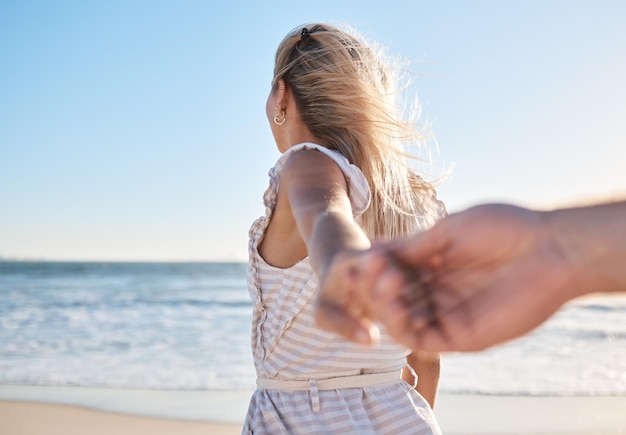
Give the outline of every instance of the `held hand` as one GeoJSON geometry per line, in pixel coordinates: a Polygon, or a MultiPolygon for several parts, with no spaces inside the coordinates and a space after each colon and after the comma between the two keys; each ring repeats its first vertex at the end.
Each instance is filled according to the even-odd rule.
{"type": "Polygon", "coordinates": [[[319,293],[316,306],[316,319],[318,326],[330,332],[336,333],[350,340],[363,344],[369,345],[379,343],[379,330],[373,322],[372,316],[376,314],[371,307],[371,300],[366,292],[359,290],[357,279],[357,271],[360,259],[365,251],[348,251],[336,254],[326,269],[326,273],[321,278],[319,293]]]}
{"type": "Polygon", "coordinates": [[[541,213],[506,205],[486,205],[447,217],[428,232],[408,240],[389,244],[370,252],[359,267],[357,283],[352,284],[353,291],[371,295],[366,315],[383,323],[393,338],[413,349],[431,351],[467,351],[480,350],[526,333],[548,318],[568,299],[565,293],[569,284],[567,259],[555,244],[541,213]]]}

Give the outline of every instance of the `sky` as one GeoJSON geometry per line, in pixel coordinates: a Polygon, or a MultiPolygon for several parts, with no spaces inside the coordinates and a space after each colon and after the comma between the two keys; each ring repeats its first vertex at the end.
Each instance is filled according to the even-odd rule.
{"type": "Polygon", "coordinates": [[[354,27],[368,39],[384,45],[388,53],[411,60],[412,85],[422,108],[422,120],[436,138],[429,143],[433,175],[449,173],[438,194],[452,213],[482,202],[511,202],[530,207],[550,208],[626,192],[626,137],[626,2],[603,0],[581,1],[336,1],[266,2],[238,1],[0,1],[0,259],[119,261],[246,261],[249,224],[263,213],[262,195],[267,186],[267,173],[278,157],[265,114],[275,50],[286,32],[302,24],[319,21],[354,27]]]}

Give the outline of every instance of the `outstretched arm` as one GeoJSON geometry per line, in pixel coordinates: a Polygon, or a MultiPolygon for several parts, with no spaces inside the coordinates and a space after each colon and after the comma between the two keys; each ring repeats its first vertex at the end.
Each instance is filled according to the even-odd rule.
{"type": "Polygon", "coordinates": [[[328,269],[336,254],[346,250],[364,250],[370,247],[369,240],[353,217],[345,177],[335,162],[323,153],[315,150],[303,150],[292,154],[286,162],[281,175],[281,186],[285,186],[289,204],[299,231],[305,243],[314,271],[321,277],[326,276],[328,269]]]}
{"type": "Polygon", "coordinates": [[[361,293],[356,293],[342,285],[346,275],[355,270],[358,264],[358,254],[370,247],[370,241],[353,217],[345,177],[335,162],[323,153],[313,150],[303,150],[295,153],[289,157],[281,173],[281,187],[286,195],[300,235],[305,242],[311,265],[320,279],[321,291],[331,293],[338,310],[347,310],[351,312],[350,322],[344,327],[355,327],[349,333],[376,337],[376,329],[370,319],[360,315],[357,311],[359,304],[352,304],[356,297],[366,297],[361,293]]]}

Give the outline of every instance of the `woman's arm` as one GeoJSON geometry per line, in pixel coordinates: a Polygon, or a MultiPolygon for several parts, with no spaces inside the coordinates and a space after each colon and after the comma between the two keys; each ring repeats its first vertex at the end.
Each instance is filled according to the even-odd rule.
{"type": "MultiPolygon", "coordinates": [[[[416,389],[420,394],[428,403],[434,409],[437,393],[440,374],[440,357],[439,353],[431,353],[414,351],[407,356],[407,364],[416,372],[418,379],[416,389]]],[[[406,367],[402,374],[403,379],[411,385],[414,385],[414,376],[406,367]]]]}
{"type": "MultiPolygon", "coordinates": [[[[371,343],[378,341],[378,329],[370,319],[362,315],[360,307],[367,304],[361,298],[368,298],[367,294],[345,286],[345,279],[357,270],[359,254],[371,246],[369,239],[353,217],[346,180],[341,170],[331,158],[316,150],[302,150],[294,153],[286,161],[281,174],[281,191],[285,195],[300,234],[305,244],[311,265],[320,280],[320,294],[331,294],[333,303],[327,309],[350,313],[350,321],[345,324],[345,334],[350,337],[361,336],[361,341],[371,343]]],[[[317,303],[324,303],[326,298],[318,298],[317,303]]]]}
{"type": "Polygon", "coordinates": [[[322,281],[328,274],[328,269],[337,253],[347,251],[361,251],[370,248],[370,241],[353,217],[346,180],[341,170],[331,158],[316,150],[304,150],[293,153],[286,161],[281,174],[281,188],[285,189],[290,208],[301,236],[306,245],[312,267],[322,281]]]}

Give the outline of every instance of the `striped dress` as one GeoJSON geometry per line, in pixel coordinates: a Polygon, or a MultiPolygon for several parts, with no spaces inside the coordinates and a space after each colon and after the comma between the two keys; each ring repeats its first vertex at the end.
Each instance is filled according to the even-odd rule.
{"type": "Polygon", "coordinates": [[[257,248],[264,235],[276,201],[281,169],[289,154],[301,149],[316,149],[332,158],[344,173],[354,214],[357,219],[369,205],[370,191],[362,172],[340,154],[315,144],[307,143],[294,146],[284,153],[269,173],[270,185],[264,195],[265,215],[254,222],[249,233],[249,265],[247,279],[249,292],[253,302],[252,349],[259,386],[251,398],[242,434],[440,434],[439,429],[428,403],[412,388],[400,378],[401,369],[406,365],[407,349],[395,344],[382,331],[381,344],[375,347],[367,347],[351,343],[334,334],[320,330],[315,325],[313,311],[318,282],[307,257],[290,268],[277,268],[267,264],[259,254],[257,248]],[[378,377],[386,378],[384,382],[360,381],[378,377]],[[350,385],[356,380],[357,387],[350,385]]]}

